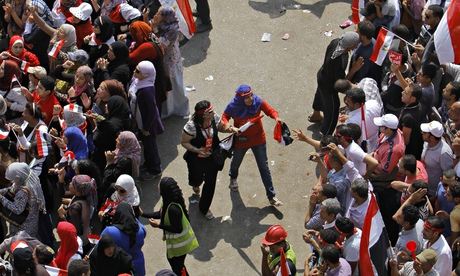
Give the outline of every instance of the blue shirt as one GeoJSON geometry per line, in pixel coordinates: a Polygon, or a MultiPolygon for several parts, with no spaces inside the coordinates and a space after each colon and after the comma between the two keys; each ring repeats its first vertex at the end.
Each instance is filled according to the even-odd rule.
{"type": "Polygon", "coordinates": [[[341,205],[342,210],[341,214],[344,215],[348,207],[349,203],[351,199],[351,195],[350,191],[351,183],[349,179],[348,180],[347,175],[344,169],[343,168],[339,171],[331,170],[328,174],[328,182],[336,187],[337,191],[337,198],[341,205]]]}
{"type": "MultiPolygon", "coordinates": [[[[444,187],[440,181],[436,193],[436,199],[439,206],[440,210],[446,211],[449,215],[455,206],[455,204],[454,203],[447,200],[446,195],[446,191],[444,187]]],[[[451,233],[451,229],[450,220],[448,219],[444,221],[446,227],[444,229],[443,235],[446,237],[450,237],[451,233]]]]}

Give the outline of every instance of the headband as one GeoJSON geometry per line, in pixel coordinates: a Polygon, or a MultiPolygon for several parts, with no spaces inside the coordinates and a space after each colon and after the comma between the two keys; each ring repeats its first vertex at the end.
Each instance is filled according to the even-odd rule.
{"type": "Polygon", "coordinates": [[[213,110],[214,108],[211,103],[207,108],[201,109],[196,111],[195,113],[199,115],[204,115],[202,114],[207,113],[213,110]]]}
{"type": "Polygon", "coordinates": [[[237,96],[241,97],[245,97],[249,96],[253,94],[252,90],[249,90],[249,91],[241,93],[237,93],[237,96]]]}
{"type": "Polygon", "coordinates": [[[426,221],[425,220],[424,227],[425,228],[432,231],[439,233],[441,233],[445,230],[444,229],[438,228],[433,226],[430,222],[426,221]]]}

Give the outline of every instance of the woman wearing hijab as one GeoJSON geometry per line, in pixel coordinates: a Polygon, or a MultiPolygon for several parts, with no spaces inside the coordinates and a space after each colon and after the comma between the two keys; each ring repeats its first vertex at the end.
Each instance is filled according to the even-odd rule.
{"type": "Polygon", "coordinates": [[[3,60],[0,65],[0,95],[4,97],[8,106],[5,116],[7,120],[11,120],[19,117],[24,110],[27,100],[23,94],[21,93],[20,82],[21,73],[18,66],[14,61],[10,60],[3,60]]]}
{"type": "Polygon", "coordinates": [[[142,247],[144,244],[144,240],[146,236],[146,232],[145,228],[136,218],[132,207],[128,203],[122,202],[117,206],[117,208],[112,221],[113,225],[105,228],[101,235],[101,236],[108,235],[112,238],[117,245],[129,254],[130,254],[133,260],[134,274],[136,276],[141,276],[146,275],[144,255],[142,251],[142,247]]]}
{"type": "Polygon", "coordinates": [[[107,53],[110,44],[116,41],[113,36],[114,28],[112,23],[109,17],[105,16],[99,16],[94,22],[94,32],[90,35],[84,38],[84,44],[83,49],[89,53],[89,66],[93,67],[96,61],[100,58],[104,57],[107,53]]]}
{"type": "Polygon", "coordinates": [[[167,253],[167,257],[172,269],[177,275],[181,275],[183,269],[186,270],[185,263],[186,255],[196,249],[199,245],[189,221],[188,211],[187,211],[181,189],[173,178],[169,177],[163,177],[159,183],[160,189],[160,193],[163,202],[160,211],[156,212],[153,217],[157,219],[150,219],[149,221],[151,226],[155,228],[161,228],[164,232],[164,240],[166,241],[167,253]]]}
{"type": "Polygon", "coordinates": [[[104,115],[106,112],[106,106],[109,100],[113,96],[120,96],[127,101],[127,96],[123,84],[117,80],[111,80],[106,80],[101,83],[98,88],[95,97],[94,96],[95,104],[93,107],[92,111],[100,115],[104,115]]]}
{"type": "Polygon", "coordinates": [[[199,102],[195,105],[195,112],[192,116],[191,120],[184,126],[181,140],[181,144],[187,151],[184,155],[184,159],[186,160],[188,169],[188,177],[189,183],[193,188],[195,194],[200,195],[200,186],[204,180],[203,192],[200,199],[199,208],[202,213],[207,219],[212,219],[213,215],[209,208],[211,204],[215,189],[217,174],[219,169],[211,156],[212,151],[219,146],[218,129],[220,118],[214,111],[213,107],[209,101],[204,100],[199,102]]]}
{"type": "Polygon", "coordinates": [[[141,61],[136,67],[131,85],[130,84],[129,92],[131,99],[131,108],[138,127],[141,132],[140,136],[144,146],[144,155],[145,161],[144,166],[149,174],[158,175],[161,173],[161,162],[156,142],[156,135],[160,134],[164,131],[164,127],[161,121],[157,107],[155,97],[155,89],[153,85],[156,75],[155,66],[149,61],[141,61]]]}
{"type": "Polygon", "coordinates": [[[88,150],[87,139],[79,128],[75,127],[67,127],[64,132],[64,137],[55,139],[55,141],[59,148],[64,152],[68,151],[72,151],[75,155],[75,160],[88,159],[88,150]]]}
{"type": "Polygon", "coordinates": [[[24,26],[28,16],[27,12],[25,12],[26,6],[25,0],[12,0],[14,1],[9,1],[4,4],[2,8],[4,9],[4,20],[8,23],[7,28],[7,33],[9,37],[13,37],[15,35],[21,35],[24,29],[24,26]]]}
{"type": "Polygon", "coordinates": [[[131,78],[131,72],[128,64],[129,60],[129,50],[125,43],[117,41],[108,46],[107,59],[101,58],[97,60],[96,65],[96,69],[94,75],[95,83],[96,87],[105,80],[113,79],[121,82],[126,88],[131,78]]]}
{"type": "Polygon", "coordinates": [[[3,60],[11,60],[15,62],[19,66],[21,66],[23,62],[27,62],[30,67],[39,66],[40,62],[35,54],[29,51],[24,48],[24,41],[22,37],[17,34],[10,39],[8,51],[2,52],[0,55],[3,60]]]}
{"type": "Polygon", "coordinates": [[[93,74],[92,69],[88,66],[85,65],[78,68],[75,75],[74,85],[69,89],[68,94],[68,99],[69,103],[75,103],[83,107],[83,111],[87,111],[91,109],[92,103],[92,97],[95,91],[94,86],[93,74]]]}
{"type": "Polygon", "coordinates": [[[273,186],[271,174],[268,165],[265,134],[260,116],[262,112],[278,122],[282,121],[278,116],[278,112],[265,101],[257,95],[253,93],[252,88],[248,85],[243,84],[238,87],[232,100],[227,106],[221,118],[222,129],[240,134],[235,137],[233,155],[230,167],[230,183],[229,188],[233,191],[238,191],[238,185],[237,180],[239,168],[247,151],[251,149],[254,155],[265,189],[267,197],[271,205],[276,206],[281,206],[282,202],[276,198],[275,190],[273,186]],[[239,128],[248,122],[255,123],[242,133],[239,128]],[[228,123],[232,118],[235,128],[228,123]]]}
{"type": "Polygon", "coordinates": [[[68,264],[74,260],[81,259],[81,255],[79,253],[79,247],[77,231],[74,224],[64,221],[58,223],[57,228],[57,233],[60,239],[60,245],[55,258],[54,262],[59,269],[67,270],[68,264]]]}
{"type": "Polygon", "coordinates": [[[98,165],[101,170],[105,169],[106,163],[105,152],[115,150],[116,146],[116,139],[119,133],[129,127],[130,119],[130,112],[129,107],[125,99],[119,96],[111,96],[107,104],[107,111],[105,119],[100,121],[96,118],[97,123],[97,127],[94,133],[94,141],[95,149],[92,156],[93,161],[98,165]]]}
{"type": "Polygon", "coordinates": [[[111,196],[106,200],[104,204],[100,209],[98,214],[100,219],[106,226],[111,224],[112,219],[115,213],[117,207],[121,202],[125,202],[129,204],[133,209],[137,218],[140,213],[140,199],[138,191],[134,180],[131,176],[126,174],[121,174],[118,178],[114,186],[115,190],[111,196]]]}
{"type": "Polygon", "coordinates": [[[101,190],[105,190],[103,201],[111,197],[111,196],[115,191],[114,184],[120,175],[125,174],[129,175],[133,175],[132,169],[133,165],[133,160],[129,157],[120,157],[122,158],[117,158],[116,163],[112,163],[114,158],[111,159],[107,158],[107,165],[104,171],[103,182],[101,190]]]}
{"type": "Polygon", "coordinates": [[[130,50],[129,56],[132,67],[136,66],[140,62],[144,60],[152,61],[153,62],[158,55],[158,50],[152,42],[151,38],[152,30],[150,26],[146,23],[142,21],[136,21],[130,24],[129,30],[134,43],[134,46],[130,50]]]}
{"type": "Polygon", "coordinates": [[[170,78],[172,88],[172,92],[167,94],[166,103],[163,105],[161,117],[164,118],[175,115],[184,117],[190,115],[189,106],[189,101],[185,94],[185,90],[183,82],[183,71],[182,58],[180,52],[178,39],[180,31],[179,30],[179,24],[174,9],[170,7],[161,7],[152,21],[152,28],[159,31],[155,34],[158,36],[161,46],[164,50],[164,67],[170,78]]]}
{"type": "Polygon", "coordinates": [[[342,36],[331,41],[327,48],[323,64],[317,74],[317,88],[313,103],[313,112],[309,117],[309,121],[314,122],[321,122],[321,133],[324,135],[331,135],[336,128],[339,112],[340,103],[338,93],[334,88],[334,84],[338,79],[342,79],[346,77],[345,71],[348,63],[348,53],[359,45],[359,35],[355,32],[345,32],[342,36]],[[320,114],[323,110],[324,117],[320,114]]]}
{"type": "Polygon", "coordinates": [[[122,274],[127,275],[132,275],[133,270],[132,265],[132,260],[131,256],[115,244],[112,238],[108,235],[103,235],[100,239],[95,250],[93,250],[89,258],[91,269],[91,275],[96,276],[102,275],[107,276],[117,276],[122,274]]]}
{"type": "Polygon", "coordinates": [[[19,215],[24,214],[24,212],[28,213],[24,222],[18,226],[13,223],[10,223],[10,235],[14,235],[21,230],[26,231],[31,237],[38,237],[38,225],[39,211],[45,210],[45,202],[39,179],[30,169],[26,163],[15,162],[8,167],[5,174],[6,179],[10,180],[13,184],[11,187],[0,190],[0,203],[5,211],[13,212],[14,214],[19,215]]]}
{"type": "Polygon", "coordinates": [[[113,155],[113,162],[118,162],[122,158],[126,157],[132,159],[132,171],[133,171],[132,175],[135,177],[139,177],[139,170],[141,158],[141,148],[136,136],[133,132],[129,131],[122,131],[118,136],[116,140],[116,148],[113,155]]]}
{"type": "Polygon", "coordinates": [[[73,177],[69,187],[69,192],[74,196],[70,199],[64,198],[61,206],[58,210],[59,219],[65,220],[71,223],[75,226],[77,234],[83,241],[83,247],[85,248],[89,245],[88,236],[90,233],[90,221],[97,204],[97,193],[95,180],[87,175],[77,175],[73,177]]]}

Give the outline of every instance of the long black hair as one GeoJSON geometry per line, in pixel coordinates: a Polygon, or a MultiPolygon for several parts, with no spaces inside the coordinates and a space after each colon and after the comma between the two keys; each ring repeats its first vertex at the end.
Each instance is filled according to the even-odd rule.
{"type": "Polygon", "coordinates": [[[188,213],[185,205],[185,201],[181,190],[177,182],[173,178],[169,177],[163,177],[160,181],[159,185],[160,187],[160,194],[163,200],[163,205],[161,215],[161,221],[164,222],[164,217],[168,208],[171,203],[176,203],[181,206],[184,213],[189,220],[188,213]]]}
{"type": "Polygon", "coordinates": [[[206,100],[201,100],[203,101],[200,101],[196,104],[194,109],[195,111],[192,117],[193,122],[197,125],[202,126],[203,122],[203,115],[202,111],[210,107],[211,105],[211,103],[210,102],[206,100]]]}
{"type": "Polygon", "coordinates": [[[11,157],[15,159],[18,158],[18,154],[16,145],[15,143],[11,141],[9,137],[4,138],[6,139],[0,140],[0,152],[2,153],[6,153],[11,157]]]}

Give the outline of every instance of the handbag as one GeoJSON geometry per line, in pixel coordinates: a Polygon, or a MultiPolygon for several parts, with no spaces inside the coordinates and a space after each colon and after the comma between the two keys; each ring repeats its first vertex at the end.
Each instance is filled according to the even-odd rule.
{"type": "MultiPolygon", "coordinates": [[[[24,223],[29,214],[29,208],[30,210],[29,202],[27,202],[25,208],[21,214],[16,214],[1,204],[0,205],[0,216],[10,223],[18,227],[24,223]]],[[[8,192],[3,196],[7,199],[12,202],[14,201],[15,194],[8,190],[8,192]]],[[[29,192],[27,188],[21,188],[28,194],[29,196],[29,192]]]]}
{"type": "MultiPolygon", "coordinates": [[[[231,139],[232,139],[233,135],[231,135],[218,142],[220,144],[217,146],[212,150],[211,157],[219,171],[222,171],[225,164],[226,159],[232,157],[232,147],[228,149],[224,149],[221,145],[223,143],[227,143],[231,139]]],[[[233,140],[232,142],[232,146],[233,146],[233,140]]]]}

